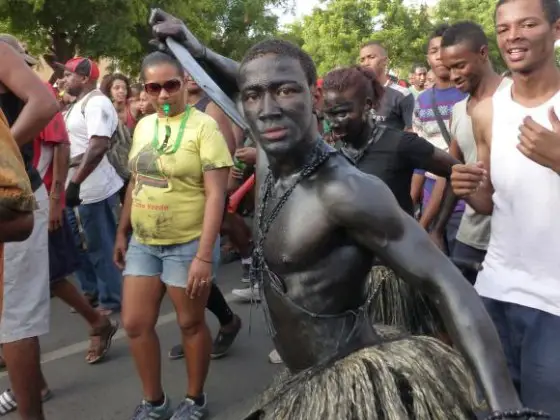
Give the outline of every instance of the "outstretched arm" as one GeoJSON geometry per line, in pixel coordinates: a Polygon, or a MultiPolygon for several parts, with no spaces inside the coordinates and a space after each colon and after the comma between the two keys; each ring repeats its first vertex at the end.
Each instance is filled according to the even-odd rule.
{"type": "Polygon", "coordinates": [[[165,38],[171,37],[184,46],[205,70],[208,74],[222,89],[227,95],[231,97],[238,92],[236,79],[239,68],[239,63],[226,57],[220,55],[209,49],[198,40],[181,20],[167,13],[160,9],[153,9],[150,18],[149,22],[152,27],[154,35],[159,41],[164,43],[165,38]]]}
{"type": "Polygon", "coordinates": [[[451,262],[433,243],[425,231],[409,216],[402,211],[391,192],[382,181],[364,174],[352,171],[337,185],[328,187],[323,195],[334,223],[346,229],[354,239],[374,252],[408,283],[421,289],[431,297],[442,316],[455,344],[459,346],[479,379],[492,410],[519,409],[521,405],[509,374],[502,348],[495,328],[481,300],[474,289],[451,262]]]}

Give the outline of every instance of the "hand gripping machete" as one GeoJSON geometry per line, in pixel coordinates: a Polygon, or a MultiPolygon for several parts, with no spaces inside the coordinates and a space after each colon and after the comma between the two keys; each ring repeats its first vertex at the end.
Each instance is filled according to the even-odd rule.
{"type": "Polygon", "coordinates": [[[176,58],[186,70],[198,85],[225,114],[237,125],[245,131],[245,133],[249,133],[249,126],[239,112],[235,104],[223,91],[205,71],[185,47],[170,37],[167,37],[165,41],[167,46],[176,58]]]}

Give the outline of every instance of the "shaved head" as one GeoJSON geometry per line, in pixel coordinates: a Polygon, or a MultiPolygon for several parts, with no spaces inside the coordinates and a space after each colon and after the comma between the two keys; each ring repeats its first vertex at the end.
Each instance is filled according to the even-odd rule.
{"type": "Polygon", "coordinates": [[[380,42],[376,41],[369,41],[361,46],[361,49],[365,49],[367,47],[374,47],[380,57],[386,57],[388,56],[387,51],[380,42]]]}

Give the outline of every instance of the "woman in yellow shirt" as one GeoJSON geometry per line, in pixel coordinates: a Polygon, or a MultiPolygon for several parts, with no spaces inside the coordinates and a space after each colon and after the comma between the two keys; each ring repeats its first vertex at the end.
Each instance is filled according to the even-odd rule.
{"type": "Polygon", "coordinates": [[[142,65],[142,73],[145,89],[158,113],[143,118],[136,127],[130,154],[129,165],[132,175],[121,217],[115,251],[115,262],[124,269],[122,317],[144,391],[144,398],[131,420],[156,419],[169,419],[172,413],[170,403],[162,388],[160,366],[160,348],[155,328],[163,295],[166,290],[174,305],[183,338],[188,374],[188,393],[171,419],[202,418],[207,416],[206,400],[203,390],[210,359],[211,337],[205,321],[205,309],[213,277],[219,258],[219,234],[223,216],[229,169],[233,164],[226,142],[213,119],[185,103],[185,79],[182,67],[175,59],[161,52],[155,52],[145,58],[142,65]],[[127,236],[131,228],[132,236],[125,256],[127,236]]]}

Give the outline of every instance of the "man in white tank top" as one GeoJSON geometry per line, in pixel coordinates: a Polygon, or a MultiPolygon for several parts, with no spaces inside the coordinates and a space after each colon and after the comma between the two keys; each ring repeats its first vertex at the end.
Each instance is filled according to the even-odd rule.
{"type": "Polygon", "coordinates": [[[494,96],[480,103],[472,112],[473,126],[478,148],[477,164],[455,165],[452,178],[454,192],[467,200],[478,213],[492,214],[491,236],[487,254],[476,285],[499,332],[512,375],[525,405],[550,412],[553,420],[560,420],[560,179],[557,150],[560,144],[560,122],[556,116],[560,114],[560,72],[555,61],[554,43],[560,36],[560,3],[556,0],[499,0],[496,9],[496,29],[499,48],[505,61],[512,73],[513,87],[498,91],[494,96]]]}
{"type": "MultiPolygon", "coordinates": [[[[441,61],[450,70],[450,78],[457,88],[470,96],[454,105],[450,122],[450,131],[452,138],[449,153],[460,161],[473,164],[477,162],[477,154],[471,119],[471,112],[478,103],[491,96],[500,88],[512,82],[504,80],[494,71],[488,55],[488,40],[482,28],[474,22],[464,21],[450,26],[445,32],[442,38],[441,61]]],[[[484,259],[490,236],[490,216],[480,214],[467,204],[457,234],[456,242],[451,255],[452,259],[462,268],[467,279],[474,284],[477,274],[476,267],[480,265],[484,259]]],[[[444,199],[431,236],[438,242],[457,202],[451,197],[444,199]]]]}

